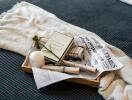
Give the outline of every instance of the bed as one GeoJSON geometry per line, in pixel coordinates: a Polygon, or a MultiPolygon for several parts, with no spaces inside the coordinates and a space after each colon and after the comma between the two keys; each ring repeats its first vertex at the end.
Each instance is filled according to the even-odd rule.
{"type": "MultiPolygon", "coordinates": [[[[132,23],[131,24],[132,18],[132,7],[119,1],[120,0],[64,0],[26,0],[26,1],[34,4],[50,12],[55,14],[61,19],[70,23],[86,29],[90,31],[94,32],[104,39],[107,42],[121,49],[131,57],[132,57],[132,27],[131,29],[132,23]]],[[[21,66],[24,60],[24,56],[22,56],[13,52],[1,49],[0,50],[0,98],[1,100],[10,99],[16,99],[21,100],[25,99],[38,100],[54,100],[58,99],[63,100],[96,100],[100,100],[104,99],[98,94],[97,88],[93,88],[89,86],[85,86],[69,82],[63,81],[49,86],[40,90],[37,90],[36,87],[32,74],[28,74],[23,72],[21,68],[21,66]]],[[[0,13],[6,11],[12,7],[16,3],[22,1],[20,0],[0,0],[0,13]]]]}

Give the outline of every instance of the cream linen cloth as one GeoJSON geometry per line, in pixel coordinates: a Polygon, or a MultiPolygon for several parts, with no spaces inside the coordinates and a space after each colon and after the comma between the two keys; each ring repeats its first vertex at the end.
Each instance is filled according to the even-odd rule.
{"type": "Polygon", "coordinates": [[[0,48],[1,48],[16,52],[25,56],[30,49],[32,42],[32,37],[36,34],[49,37],[53,33],[56,31],[67,34],[68,35],[73,37],[80,34],[88,35],[89,37],[93,37],[107,46],[124,66],[123,68],[119,70],[114,72],[110,72],[101,78],[100,82],[99,93],[100,94],[106,99],[119,100],[132,100],[132,59],[130,58],[123,52],[119,49],[107,43],[102,39],[94,33],[90,32],[86,30],[70,24],[61,20],[54,15],[32,4],[26,2],[23,2],[16,4],[12,9],[0,15],[0,48]]]}
{"type": "Polygon", "coordinates": [[[119,0],[122,2],[126,3],[130,5],[132,5],[132,0],[119,0]]]}

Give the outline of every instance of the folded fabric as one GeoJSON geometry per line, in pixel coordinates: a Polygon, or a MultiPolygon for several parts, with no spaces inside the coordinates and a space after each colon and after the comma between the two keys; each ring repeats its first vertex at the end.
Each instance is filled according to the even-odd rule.
{"type": "Polygon", "coordinates": [[[26,2],[22,2],[17,4],[12,8],[12,9],[0,15],[0,48],[6,49],[21,54],[25,56],[30,49],[30,48],[32,44],[32,37],[37,34],[41,36],[44,36],[48,37],[52,35],[53,33],[57,31],[63,34],[66,34],[73,37],[77,35],[82,34],[89,36],[89,37],[93,37],[104,44],[107,47],[111,50],[114,55],[124,66],[123,68],[119,70],[114,72],[110,72],[101,78],[100,82],[99,93],[106,99],[110,99],[119,100],[117,99],[126,100],[132,100],[132,59],[127,56],[124,52],[117,48],[107,43],[97,35],[96,34],[68,23],[63,21],[55,16],[55,15],[48,12],[32,4],[26,2]]]}
{"type": "Polygon", "coordinates": [[[132,5],[132,0],[120,0],[120,1],[130,5],[132,5]]]}

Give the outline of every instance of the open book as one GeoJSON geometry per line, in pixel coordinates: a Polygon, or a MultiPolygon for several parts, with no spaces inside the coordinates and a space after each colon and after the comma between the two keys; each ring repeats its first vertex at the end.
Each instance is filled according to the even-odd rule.
{"type": "Polygon", "coordinates": [[[53,35],[49,38],[45,44],[45,46],[40,50],[43,51],[45,57],[49,60],[56,63],[60,63],[60,62],[64,57],[67,52],[71,46],[73,42],[73,38],[70,37],[59,33],[53,33],[53,35]]]}

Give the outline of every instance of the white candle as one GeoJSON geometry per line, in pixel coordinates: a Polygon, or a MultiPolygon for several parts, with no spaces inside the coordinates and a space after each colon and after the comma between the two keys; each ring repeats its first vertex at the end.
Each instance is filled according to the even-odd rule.
{"type": "Polygon", "coordinates": [[[39,67],[45,64],[44,55],[42,51],[33,51],[35,52],[31,52],[31,54],[29,56],[29,60],[32,67],[39,67]]]}

